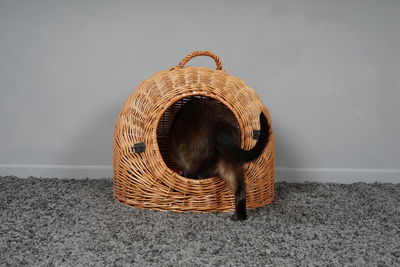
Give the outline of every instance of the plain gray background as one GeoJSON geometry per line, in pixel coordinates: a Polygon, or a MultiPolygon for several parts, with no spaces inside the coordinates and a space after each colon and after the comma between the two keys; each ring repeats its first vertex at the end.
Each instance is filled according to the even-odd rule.
{"type": "MultiPolygon", "coordinates": [[[[276,139],[278,180],[299,181],[306,180],[340,182],[369,181],[383,181],[396,182],[400,180],[400,106],[400,1],[338,1],[70,1],[28,1],[0,0],[0,175],[59,177],[111,177],[112,139],[115,120],[125,100],[139,83],[156,72],[173,67],[187,54],[195,50],[211,50],[220,56],[226,71],[241,78],[261,96],[272,116],[276,139]]],[[[191,61],[192,65],[214,68],[212,59],[201,58],[191,61]]]]}

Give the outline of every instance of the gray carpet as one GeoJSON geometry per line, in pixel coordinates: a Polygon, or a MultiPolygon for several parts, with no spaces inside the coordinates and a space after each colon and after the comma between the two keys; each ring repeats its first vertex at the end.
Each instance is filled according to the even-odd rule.
{"type": "Polygon", "coordinates": [[[12,177],[0,177],[0,266],[269,266],[400,266],[400,184],[320,184],[316,183],[294,184],[280,183],[276,185],[277,199],[273,204],[249,212],[249,220],[242,222],[231,222],[228,213],[211,213],[206,214],[190,213],[185,214],[143,210],[128,207],[114,200],[112,194],[113,182],[109,179],[95,180],[19,179],[12,177]]]}

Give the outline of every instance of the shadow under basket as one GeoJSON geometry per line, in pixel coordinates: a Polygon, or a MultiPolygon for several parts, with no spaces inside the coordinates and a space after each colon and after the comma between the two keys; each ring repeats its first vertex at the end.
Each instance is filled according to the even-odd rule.
{"type": "MultiPolygon", "coordinates": [[[[241,147],[248,150],[252,148],[256,142],[252,132],[259,129],[259,115],[262,110],[267,116],[272,131],[271,118],[269,113],[254,90],[248,87],[242,80],[227,73],[223,70],[220,59],[214,54],[208,51],[196,51],[185,57],[176,67],[157,73],[139,84],[135,91],[126,101],[117,119],[114,135],[113,162],[114,178],[114,195],[117,200],[131,206],[142,208],[182,212],[186,211],[197,212],[225,212],[234,210],[234,196],[230,189],[223,179],[216,177],[204,179],[191,179],[178,175],[175,164],[169,157],[168,149],[170,128],[176,112],[186,103],[195,98],[204,98],[219,102],[229,108],[235,116],[241,133],[241,147]],[[217,69],[213,70],[202,67],[183,67],[189,60],[197,56],[211,56],[217,64],[217,69]]],[[[274,136],[272,132],[268,143],[262,154],[256,160],[244,165],[244,177],[246,185],[247,208],[252,209],[271,203],[274,198],[275,157],[274,144],[274,136]]]]}

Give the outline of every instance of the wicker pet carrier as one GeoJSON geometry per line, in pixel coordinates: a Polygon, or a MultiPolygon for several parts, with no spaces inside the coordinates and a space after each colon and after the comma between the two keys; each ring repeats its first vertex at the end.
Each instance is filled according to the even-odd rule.
{"type": "MultiPolygon", "coordinates": [[[[234,210],[234,196],[230,189],[223,179],[216,177],[201,179],[190,179],[179,175],[175,164],[169,157],[168,149],[169,133],[172,121],[177,111],[186,103],[196,98],[204,98],[226,105],[236,117],[241,133],[241,147],[248,150],[253,147],[256,141],[255,133],[259,128],[259,116],[261,109],[266,115],[271,125],[271,119],[270,114],[253,89],[249,88],[242,80],[225,72],[218,57],[209,51],[196,51],[185,57],[177,66],[165,71],[158,72],[148,79],[140,83],[133,94],[127,99],[117,119],[114,137],[113,162],[114,176],[114,195],[116,199],[128,205],[140,208],[175,211],[180,212],[188,211],[197,212],[225,212],[234,210]],[[184,66],[188,61],[197,56],[208,56],[214,59],[217,66],[216,70],[200,67],[184,66]]],[[[269,141],[261,156],[254,161],[244,165],[244,172],[247,196],[247,208],[256,208],[270,203],[274,197],[275,154],[274,149],[274,137],[272,133],[269,141]]]]}

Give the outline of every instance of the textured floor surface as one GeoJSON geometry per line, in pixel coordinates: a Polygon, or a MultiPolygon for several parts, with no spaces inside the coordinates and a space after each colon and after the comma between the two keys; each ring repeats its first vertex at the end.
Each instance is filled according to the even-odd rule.
{"type": "Polygon", "coordinates": [[[10,177],[0,177],[0,266],[269,266],[400,266],[400,184],[320,184],[316,183],[294,184],[280,183],[276,185],[277,200],[272,204],[249,212],[249,220],[242,222],[231,222],[228,213],[195,214],[191,213],[184,214],[143,210],[128,207],[115,201],[112,195],[113,184],[111,179],[95,180],[22,179],[10,177]]]}

